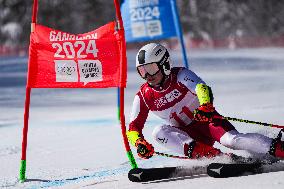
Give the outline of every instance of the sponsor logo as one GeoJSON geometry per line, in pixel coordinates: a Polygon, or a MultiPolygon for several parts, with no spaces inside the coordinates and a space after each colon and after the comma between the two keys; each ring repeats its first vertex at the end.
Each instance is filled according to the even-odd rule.
{"type": "Polygon", "coordinates": [[[170,102],[174,101],[174,100],[179,98],[180,97],[182,93],[176,89],[174,89],[174,90],[168,93],[164,96],[154,101],[155,106],[158,108],[159,108],[165,105],[170,102]]]}
{"type": "Polygon", "coordinates": [[[220,175],[221,170],[223,167],[222,165],[220,168],[214,169],[210,169],[211,171],[216,173],[220,175]]]}
{"type": "Polygon", "coordinates": [[[80,36],[76,35],[63,32],[59,31],[51,31],[49,35],[49,39],[51,42],[66,41],[84,40],[96,39],[98,38],[97,33],[92,33],[84,36],[80,36]]]}
{"type": "Polygon", "coordinates": [[[159,48],[158,50],[155,54],[155,56],[158,56],[160,52],[162,52],[161,48],[160,50],[159,48]]]}
{"type": "Polygon", "coordinates": [[[193,82],[195,81],[190,78],[191,77],[186,76],[185,78],[184,76],[184,81],[189,81],[193,82]]]}
{"type": "Polygon", "coordinates": [[[161,143],[167,143],[168,141],[168,139],[164,138],[158,138],[159,141],[161,141],[161,143]]]}
{"type": "Polygon", "coordinates": [[[77,65],[75,61],[71,60],[55,60],[55,66],[56,78],[56,82],[77,82],[78,80],[78,74],[77,65]]]}
{"type": "Polygon", "coordinates": [[[79,61],[80,77],[80,82],[84,82],[84,86],[85,85],[89,82],[95,82],[102,81],[102,65],[100,61],[98,60],[81,60],[79,61]]]}
{"type": "Polygon", "coordinates": [[[85,85],[90,82],[96,82],[101,81],[103,80],[102,75],[102,65],[100,61],[98,60],[79,60],[78,63],[78,69],[77,70],[77,63],[73,60],[55,60],[55,62],[56,82],[76,82],[81,81],[79,82],[84,82],[84,86],[85,85]],[[78,70],[79,69],[79,73],[78,75],[78,70]]]}
{"type": "Polygon", "coordinates": [[[141,180],[141,175],[144,173],[143,172],[136,174],[132,174],[133,176],[139,178],[137,179],[141,180]]]}
{"type": "Polygon", "coordinates": [[[157,5],[159,5],[159,0],[137,0],[133,1],[129,1],[129,6],[130,8],[145,7],[157,5]]]}

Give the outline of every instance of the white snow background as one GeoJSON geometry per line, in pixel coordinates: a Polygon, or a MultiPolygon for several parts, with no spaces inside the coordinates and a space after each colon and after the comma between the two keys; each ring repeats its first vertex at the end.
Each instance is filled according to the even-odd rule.
{"type": "MultiPolygon", "coordinates": [[[[252,189],[267,188],[280,189],[284,188],[284,166],[281,162],[267,168],[263,174],[217,179],[209,177],[196,171],[189,177],[157,182],[145,183],[133,183],[128,180],[127,173],[130,168],[124,147],[119,123],[117,119],[117,89],[32,89],[28,138],[26,182],[21,184],[17,181],[20,166],[25,90],[27,58],[12,57],[8,58],[0,57],[0,188],[25,188],[29,189],[50,188],[129,188],[143,189],[160,188],[166,189],[179,188],[189,188],[198,189],[205,188],[216,189],[241,188],[252,189]]],[[[215,99],[215,106],[220,113],[227,116],[284,125],[284,48],[260,48],[258,49],[219,50],[189,50],[188,54],[189,58],[190,68],[205,80],[212,88],[215,99]]],[[[128,81],[125,93],[125,113],[127,124],[129,121],[129,115],[133,98],[143,81],[136,72],[134,59],[136,51],[128,51],[128,81]]],[[[142,160],[137,157],[134,147],[132,149],[139,167],[158,167],[178,165],[189,167],[205,165],[213,161],[226,161],[226,159],[204,160],[180,160],[156,156],[148,160],[142,160]]],[[[232,122],[240,132],[257,132],[274,138],[279,130],[251,124],[232,122]]],[[[151,114],[145,126],[144,132],[147,140],[153,143],[156,151],[172,153],[160,147],[151,139],[151,132],[155,125],[163,124],[160,120],[151,114]]],[[[182,58],[179,52],[171,51],[173,61],[182,66],[182,58]]],[[[217,144],[223,151],[231,151],[217,144]]],[[[247,154],[238,150],[237,154],[247,154]]]]}

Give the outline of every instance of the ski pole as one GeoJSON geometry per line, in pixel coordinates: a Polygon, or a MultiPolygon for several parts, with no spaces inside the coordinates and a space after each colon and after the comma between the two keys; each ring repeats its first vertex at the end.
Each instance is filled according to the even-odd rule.
{"type": "Polygon", "coordinates": [[[273,124],[269,123],[265,123],[261,122],[248,120],[237,118],[228,117],[220,116],[214,116],[214,118],[218,118],[223,119],[234,121],[248,123],[252,124],[256,124],[264,126],[272,127],[277,128],[284,128],[284,126],[273,124]]]}
{"type": "Polygon", "coordinates": [[[159,152],[155,152],[156,155],[167,157],[181,159],[192,159],[190,158],[185,156],[181,156],[173,155],[165,153],[159,152]]]}

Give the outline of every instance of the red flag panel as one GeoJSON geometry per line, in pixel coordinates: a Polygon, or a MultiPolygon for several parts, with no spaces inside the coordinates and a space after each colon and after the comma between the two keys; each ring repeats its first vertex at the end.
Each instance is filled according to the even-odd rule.
{"type": "Polygon", "coordinates": [[[111,22],[93,31],[86,33],[77,35],[53,29],[40,25],[35,25],[35,30],[31,33],[30,40],[30,47],[28,79],[28,86],[34,88],[94,88],[117,87],[126,87],[126,54],[124,46],[125,41],[124,39],[123,30],[115,31],[115,22],[111,22]]]}

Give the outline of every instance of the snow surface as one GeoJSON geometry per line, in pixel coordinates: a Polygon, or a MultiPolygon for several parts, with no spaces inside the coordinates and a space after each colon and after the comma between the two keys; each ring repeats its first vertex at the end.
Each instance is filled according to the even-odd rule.
{"type": "MultiPolygon", "coordinates": [[[[284,188],[284,163],[281,162],[266,168],[263,174],[221,179],[210,178],[204,174],[204,170],[198,169],[189,177],[150,183],[133,183],[127,180],[127,173],[130,168],[122,140],[120,126],[117,120],[116,100],[117,96],[116,89],[32,89],[30,119],[28,139],[26,183],[18,183],[17,179],[20,165],[26,74],[26,65],[27,59],[18,57],[8,58],[0,57],[0,188],[26,188],[30,189],[45,188],[134,188],[139,189],[162,188],[166,189],[179,188],[191,188],[195,189],[208,188],[224,189],[244,188],[248,189],[271,188],[277,189],[284,188]]],[[[278,48],[267,48],[263,49],[213,50],[189,50],[189,56],[190,68],[205,80],[213,89],[216,109],[225,116],[229,116],[252,120],[284,125],[284,49],[278,48]]],[[[224,156],[213,160],[180,160],[155,156],[148,160],[137,159],[138,167],[157,167],[179,165],[189,167],[206,165],[213,161],[228,161],[224,156]]],[[[128,54],[128,83],[125,93],[125,112],[127,123],[133,98],[142,81],[135,72],[134,60],[135,52],[131,50],[128,54]]],[[[240,132],[257,132],[272,137],[276,136],[279,130],[255,125],[232,122],[240,132]]],[[[153,126],[161,124],[160,120],[151,114],[145,127],[145,135],[148,140],[153,143],[157,151],[172,153],[156,145],[151,137],[153,126]]],[[[177,62],[181,62],[182,58],[179,52],[172,52],[173,59],[177,62]]],[[[235,151],[236,154],[248,155],[243,151],[235,151]]],[[[231,151],[217,144],[223,151],[231,151]]],[[[133,153],[137,156],[133,147],[133,153]]]]}

